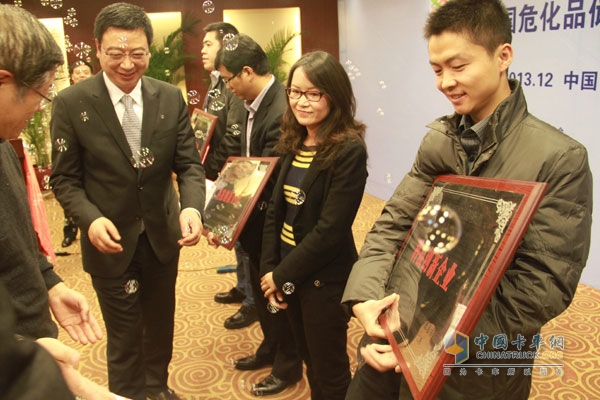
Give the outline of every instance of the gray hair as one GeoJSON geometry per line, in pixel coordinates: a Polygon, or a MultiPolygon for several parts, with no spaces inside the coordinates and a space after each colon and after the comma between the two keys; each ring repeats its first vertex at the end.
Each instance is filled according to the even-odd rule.
{"type": "Polygon", "coordinates": [[[48,79],[50,74],[63,63],[63,55],[60,48],[48,30],[37,18],[27,11],[19,7],[0,4],[0,68],[8,71],[13,74],[16,83],[23,91],[27,85],[34,88],[41,87],[48,79]]]}

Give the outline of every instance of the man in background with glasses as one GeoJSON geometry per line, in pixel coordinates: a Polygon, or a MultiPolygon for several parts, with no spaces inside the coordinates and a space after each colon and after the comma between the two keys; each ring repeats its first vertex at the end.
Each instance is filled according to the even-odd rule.
{"type": "MultiPolygon", "coordinates": [[[[218,117],[217,123],[213,132],[208,153],[204,162],[204,166],[207,179],[216,180],[228,156],[240,156],[240,137],[245,125],[246,110],[243,101],[232,93],[227,87],[214,65],[217,53],[222,48],[224,39],[233,38],[238,34],[238,30],[231,24],[224,22],[209,23],[203,29],[205,33],[201,54],[204,69],[210,73],[210,87],[203,106],[203,110],[218,117]]],[[[241,307],[231,316],[225,320],[224,325],[226,329],[238,329],[246,327],[257,321],[258,317],[250,283],[248,256],[243,250],[238,241],[235,245],[237,284],[228,291],[215,294],[214,301],[225,304],[241,303],[241,307]]]]}
{"type": "Polygon", "coordinates": [[[188,109],[179,89],[172,85],[143,76],[148,67],[153,31],[149,18],[140,7],[125,3],[115,3],[102,9],[96,18],[94,32],[97,54],[103,72],[59,92],[54,101],[51,126],[53,141],[59,141],[65,145],[53,149],[54,170],[50,181],[55,194],[67,214],[75,218],[81,230],[82,261],[85,271],[89,273],[100,304],[107,332],[107,354],[109,386],[113,392],[136,400],[155,399],[163,400],[180,398],[168,386],[168,367],[172,357],[176,282],[180,247],[194,245],[199,241],[202,229],[200,211],[204,209],[205,178],[189,119],[188,109]],[[177,175],[179,197],[173,185],[172,172],[177,175]]]}

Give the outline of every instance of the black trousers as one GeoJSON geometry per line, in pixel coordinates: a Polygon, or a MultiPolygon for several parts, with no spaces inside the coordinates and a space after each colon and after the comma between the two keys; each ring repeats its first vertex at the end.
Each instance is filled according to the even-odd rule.
{"type": "Polygon", "coordinates": [[[306,283],[296,288],[296,292],[287,298],[289,306],[286,312],[296,340],[299,352],[307,366],[307,375],[311,391],[311,400],[344,400],[351,378],[349,360],[347,349],[347,332],[349,317],[340,304],[345,284],[341,283],[327,283],[317,281],[306,283]]]}
{"type": "Polygon", "coordinates": [[[92,275],[92,284],[97,294],[107,332],[107,355],[109,387],[112,392],[136,400],[146,400],[146,392],[159,392],[167,389],[168,366],[172,358],[175,303],[175,287],[177,275],[178,256],[166,264],[160,263],[156,257],[145,234],[141,234],[134,257],[126,272],[119,278],[102,278],[92,275]]]}
{"type": "Polygon", "coordinates": [[[399,400],[400,388],[402,383],[401,374],[397,374],[392,370],[382,373],[374,369],[364,362],[357,370],[351,382],[347,393],[346,400],[399,400]]]}
{"type": "Polygon", "coordinates": [[[264,337],[256,352],[257,356],[273,360],[272,370],[272,374],[280,379],[288,381],[297,381],[301,379],[302,375],[302,361],[297,351],[296,344],[293,337],[285,312],[279,312],[275,314],[271,314],[267,309],[268,302],[260,288],[259,264],[260,254],[250,254],[250,278],[259,320],[264,337]]]}

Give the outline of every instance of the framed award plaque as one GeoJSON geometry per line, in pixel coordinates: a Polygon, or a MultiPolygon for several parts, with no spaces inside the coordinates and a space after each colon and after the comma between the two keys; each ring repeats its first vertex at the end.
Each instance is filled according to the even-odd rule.
{"type": "Polygon", "coordinates": [[[379,319],[415,400],[432,399],[439,393],[446,378],[444,367],[455,363],[455,348],[451,348],[456,332],[467,336],[471,334],[509,265],[548,186],[544,183],[516,181],[449,175],[443,175],[436,179],[398,254],[385,293],[399,293],[401,307],[386,310],[379,319]]]}
{"type": "Polygon", "coordinates": [[[217,116],[210,114],[196,107],[193,112],[191,118],[191,125],[193,129],[196,140],[196,144],[202,163],[204,163],[210,146],[210,141],[212,137],[218,118],[217,116]]]}
{"type": "Polygon", "coordinates": [[[205,209],[204,234],[206,235],[210,232],[214,233],[222,246],[231,250],[238,238],[248,218],[257,204],[259,198],[278,161],[278,157],[229,157],[217,178],[207,192],[207,197],[205,209]]]}

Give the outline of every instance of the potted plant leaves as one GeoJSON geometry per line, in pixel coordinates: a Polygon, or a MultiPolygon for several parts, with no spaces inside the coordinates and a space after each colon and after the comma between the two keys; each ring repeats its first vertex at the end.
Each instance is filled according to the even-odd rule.
{"type": "Polygon", "coordinates": [[[48,108],[35,113],[33,117],[28,122],[28,124],[21,134],[25,148],[31,158],[41,191],[44,192],[51,190],[48,182],[51,171],[51,143],[49,128],[49,123],[50,117],[48,108]]]}

